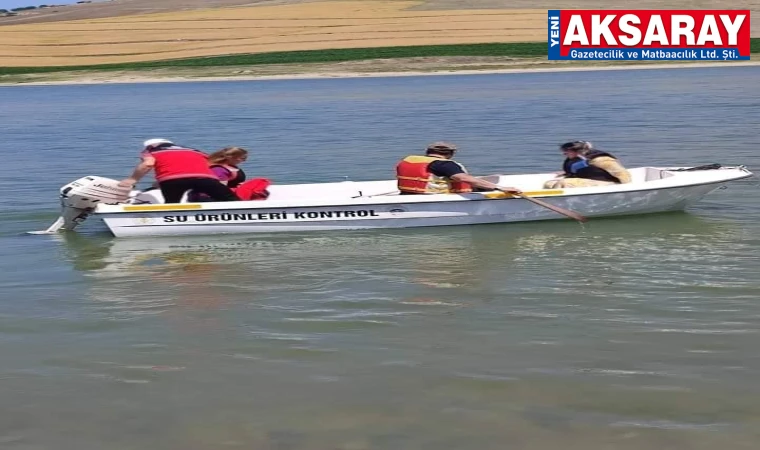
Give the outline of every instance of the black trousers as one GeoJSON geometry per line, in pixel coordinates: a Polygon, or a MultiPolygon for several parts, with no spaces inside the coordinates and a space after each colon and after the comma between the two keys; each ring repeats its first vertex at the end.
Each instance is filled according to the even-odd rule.
{"type": "Polygon", "coordinates": [[[160,182],[159,186],[166,203],[179,203],[182,197],[186,191],[190,190],[208,195],[214,201],[239,201],[240,199],[225,185],[215,179],[209,178],[179,178],[160,182]]]}

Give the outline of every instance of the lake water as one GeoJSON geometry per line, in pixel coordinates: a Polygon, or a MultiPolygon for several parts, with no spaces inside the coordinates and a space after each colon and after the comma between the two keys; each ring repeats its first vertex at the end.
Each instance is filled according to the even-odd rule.
{"type": "Polygon", "coordinates": [[[756,449],[760,444],[760,276],[760,193],[756,177],[729,185],[683,213],[596,220],[583,227],[572,221],[431,229],[195,238],[113,239],[92,219],[77,232],[58,236],[26,236],[23,231],[45,229],[57,216],[57,188],[89,173],[119,179],[130,173],[144,138],[163,137],[208,150],[236,144],[251,150],[246,172],[284,183],[392,178],[394,163],[437,139],[459,144],[459,160],[477,174],[560,170],[559,143],[584,138],[619,156],[626,165],[742,164],[759,169],[760,67],[728,68],[426,77],[0,88],[3,164],[0,168],[0,443],[2,450],[177,449],[348,449],[756,449]]]}

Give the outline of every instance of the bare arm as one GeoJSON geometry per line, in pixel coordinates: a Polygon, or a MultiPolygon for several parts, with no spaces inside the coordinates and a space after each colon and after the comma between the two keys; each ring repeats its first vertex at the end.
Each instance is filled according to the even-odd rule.
{"type": "Polygon", "coordinates": [[[131,175],[127,178],[123,180],[118,184],[121,186],[133,186],[143,177],[152,170],[155,164],[155,159],[151,157],[145,157],[135,168],[131,175]]]}
{"type": "Polygon", "coordinates": [[[501,187],[495,184],[479,178],[473,176],[465,173],[460,173],[455,175],[451,176],[451,180],[452,179],[459,182],[465,182],[470,184],[475,187],[488,190],[497,190],[508,193],[522,193],[519,189],[512,187],[501,187]]]}

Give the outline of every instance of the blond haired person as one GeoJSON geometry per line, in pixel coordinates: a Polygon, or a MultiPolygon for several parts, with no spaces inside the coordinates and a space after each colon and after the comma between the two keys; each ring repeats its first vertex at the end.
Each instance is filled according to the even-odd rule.
{"type": "Polygon", "coordinates": [[[566,157],[560,177],[546,182],[543,187],[548,189],[561,188],[584,187],[602,186],[627,183],[631,183],[631,175],[612,154],[594,149],[592,143],[585,141],[574,141],[560,145],[560,150],[566,157]]]}
{"type": "MultiPolygon", "coordinates": [[[[208,155],[207,162],[210,170],[220,183],[233,190],[246,180],[245,172],[237,166],[247,159],[248,151],[242,148],[233,146],[224,148],[208,155]]],[[[188,201],[195,202],[208,201],[212,200],[208,196],[196,191],[192,191],[188,197],[188,201]]]]}
{"type": "Polygon", "coordinates": [[[208,160],[211,169],[221,182],[231,188],[235,188],[247,179],[243,170],[238,166],[247,160],[248,152],[245,148],[232,146],[226,147],[209,155],[208,160]]]}
{"type": "Polygon", "coordinates": [[[243,200],[264,200],[268,198],[270,194],[268,188],[272,182],[266,178],[254,178],[247,181],[245,173],[238,165],[247,160],[248,155],[248,151],[244,148],[232,146],[233,147],[226,147],[209,155],[208,161],[211,169],[218,178],[220,182],[226,185],[239,197],[243,200]]]}

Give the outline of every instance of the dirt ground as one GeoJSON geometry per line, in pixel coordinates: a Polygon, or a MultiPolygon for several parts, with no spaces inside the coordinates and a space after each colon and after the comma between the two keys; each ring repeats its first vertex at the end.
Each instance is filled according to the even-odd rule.
{"type": "MultiPolygon", "coordinates": [[[[605,2],[598,0],[510,1],[502,0],[164,0],[112,0],[108,2],[51,8],[15,17],[0,17],[0,66],[59,66],[144,61],[192,57],[278,51],[416,45],[498,42],[542,41],[546,39],[546,8],[606,8],[605,2]]],[[[664,1],[642,0],[636,8],[748,8],[760,12],[760,1],[664,1]]],[[[760,14],[753,14],[753,36],[760,35],[760,14]]]]}

